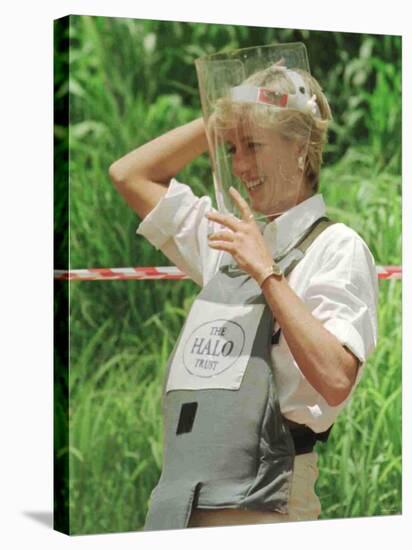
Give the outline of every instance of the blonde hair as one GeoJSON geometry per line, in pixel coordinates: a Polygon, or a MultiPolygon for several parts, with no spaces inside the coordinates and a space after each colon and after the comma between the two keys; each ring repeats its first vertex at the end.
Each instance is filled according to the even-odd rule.
{"type": "MultiPolygon", "coordinates": [[[[327,139],[328,126],[332,116],[329,104],[317,80],[307,72],[299,69],[294,69],[302,78],[308,90],[310,96],[315,95],[320,114],[320,118],[313,116],[309,113],[291,109],[279,110],[268,104],[240,102],[227,98],[221,98],[216,102],[214,120],[216,128],[225,129],[234,127],[239,120],[244,120],[262,127],[277,130],[284,139],[299,141],[306,146],[305,156],[304,173],[312,188],[313,192],[317,192],[319,185],[319,178],[320,170],[323,159],[323,149],[327,139]]],[[[277,94],[296,93],[294,82],[287,76],[287,71],[277,65],[272,65],[271,67],[255,73],[245,80],[241,85],[250,85],[268,88],[277,94]]]]}

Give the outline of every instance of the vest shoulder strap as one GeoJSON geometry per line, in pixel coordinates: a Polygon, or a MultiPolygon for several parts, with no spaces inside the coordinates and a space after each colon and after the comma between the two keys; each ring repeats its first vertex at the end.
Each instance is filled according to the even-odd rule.
{"type": "Polygon", "coordinates": [[[300,240],[295,247],[299,249],[300,251],[305,252],[318,236],[328,227],[336,223],[327,217],[321,217],[312,224],[308,230],[303,236],[300,240]]]}
{"type": "Polygon", "coordinates": [[[302,236],[294,246],[291,252],[295,252],[295,258],[291,260],[291,261],[283,271],[286,277],[299,262],[304,256],[307,250],[310,246],[321,233],[328,227],[336,223],[328,218],[329,217],[324,216],[316,220],[308,229],[302,236]]]}
{"type": "MultiPolygon", "coordinates": [[[[328,227],[336,223],[327,217],[322,217],[315,221],[296,244],[294,248],[301,252],[299,256],[289,264],[285,272],[285,276],[292,270],[303,257],[306,251],[318,236],[328,227]]],[[[317,441],[326,442],[328,438],[333,425],[327,430],[321,433],[315,433],[307,426],[294,423],[286,419],[291,429],[291,433],[296,446],[299,441],[301,445],[302,441],[306,444],[309,442],[312,447],[317,441]]],[[[280,336],[281,330],[280,328],[272,338],[272,344],[278,343],[280,336]],[[275,336],[276,342],[273,341],[275,336]]]]}

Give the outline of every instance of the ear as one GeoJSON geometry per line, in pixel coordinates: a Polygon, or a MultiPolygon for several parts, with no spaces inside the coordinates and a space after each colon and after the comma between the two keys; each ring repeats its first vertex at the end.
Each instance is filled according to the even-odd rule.
{"type": "Polygon", "coordinates": [[[298,156],[302,156],[305,160],[306,158],[309,144],[305,141],[297,144],[298,154],[298,156]]]}
{"type": "Polygon", "coordinates": [[[296,144],[295,150],[296,160],[298,168],[301,172],[304,172],[306,163],[307,153],[308,148],[306,143],[298,142],[296,144]]]}

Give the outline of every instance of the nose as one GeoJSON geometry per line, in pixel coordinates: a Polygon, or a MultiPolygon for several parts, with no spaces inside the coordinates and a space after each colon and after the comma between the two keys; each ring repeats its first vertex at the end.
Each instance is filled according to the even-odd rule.
{"type": "Polygon", "coordinates": [[[232,171],[235,176],[241,179],[247,179],[250,175],[252,167],[252,160],[242,148],[238,148],[232,157],[232,171]]]}

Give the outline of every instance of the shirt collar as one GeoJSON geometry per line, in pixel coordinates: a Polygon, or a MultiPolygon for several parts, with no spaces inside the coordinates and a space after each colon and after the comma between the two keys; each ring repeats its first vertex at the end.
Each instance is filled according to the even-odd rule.
{"type": "Polygon", "coordinates": [[[278,256],[282,254],[296,242],[303,234],[316,220],[325,215],[326,209],[322,194],[319,193],[307,199],[289,210],[265,226],[263,230],[263,236],[266,243],[274,255],[278,256]]]}

